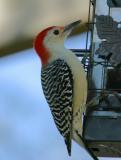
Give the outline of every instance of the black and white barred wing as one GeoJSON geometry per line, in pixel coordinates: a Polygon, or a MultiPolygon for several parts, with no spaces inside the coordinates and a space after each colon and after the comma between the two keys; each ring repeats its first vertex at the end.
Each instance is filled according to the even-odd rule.
{"type": "Polygon", "coordinates": [[[71,140],[72,122],[72,107],[73,89],[73,79],[71,71],[69,67],[64,60],[61,60],[59,59],[50,64],[45,68],[42,68],[41,78],[42,82],[43,91],[47,101],[50,107],[54,120],[59,131],[61,133],[65,140],[69,154],[71,154],[71,140]]]}

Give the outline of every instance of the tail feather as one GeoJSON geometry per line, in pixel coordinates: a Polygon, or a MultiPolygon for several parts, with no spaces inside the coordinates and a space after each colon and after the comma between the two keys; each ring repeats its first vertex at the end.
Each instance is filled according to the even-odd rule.
{"type": "Polygon", "coordinates": [[[77,132],[79,131],[76,131],[76,134],[80,140],[78,141],[74,138],[75,141],[80,145],[86,149],[89,154],[93,159],[94,160],[99,160],[94,154],[88,146],[86,142],[82,136],[77,132]]]}
{"type": "Polygon", "coordinates": [[[71,156],[71,139],[69,134],[67,137],[66,135],[65,142],[69,156],[71,156]]]}

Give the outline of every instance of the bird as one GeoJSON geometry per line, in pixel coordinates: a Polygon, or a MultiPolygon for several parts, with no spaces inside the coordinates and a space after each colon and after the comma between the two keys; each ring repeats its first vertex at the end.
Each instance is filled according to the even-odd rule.
{"type": "Polygon", "coordinates": [[[74,28],[81,24],[81,20],[79,20],[69,24],[65,26],[52,26],[47,28],[43,30],[38,34],[34,40],[34,48],[36,52],[39,57],[42,64],[41,73],[41,82],[43,91],[53,117],[55,123],[58,130],[63,137],[66,145],[69,156],[71,156],[72,140],[73,140],[81,146],[86,149],[93,159],[97,160],[97,158],[90,150],[82,137],[83,123],[83,112],[84,114],[86,109],[87,91],[87,83],[86,74],[84,70],[83,66],[80,61],[75,54],[64,46],[65,41],[74,28]]]}

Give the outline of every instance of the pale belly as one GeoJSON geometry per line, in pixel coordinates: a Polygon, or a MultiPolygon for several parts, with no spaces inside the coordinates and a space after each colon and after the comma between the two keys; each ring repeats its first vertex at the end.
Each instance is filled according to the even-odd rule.
{"type": "Polygon", "coordinates": [[[72,123],[73,127],[72,126],[73,130],[72,132],[74,132],[74,130],[78,130],[80,133],[81,135],[82,131],[82,119],[83,111],[84,113],[86,109],[85,106],[87,98],[87,84],[86,75],[83,67],[80,61],[78,60],[77,62],[77,57],[76,57],[72,55],[73,57],[73,62],[72,60],[72,56],[71,59],[71,63],[68,58],[68,64],[69,62],[72,71],[74,84],[73,93],[73,107],[72,105],[73,109],[73,125],[72,123]]]}

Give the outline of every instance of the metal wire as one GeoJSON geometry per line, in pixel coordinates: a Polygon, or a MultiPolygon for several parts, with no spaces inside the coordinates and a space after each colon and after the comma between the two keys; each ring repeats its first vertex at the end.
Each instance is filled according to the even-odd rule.
{"type": "MultiPolygon", "coordinates": [[[[89,94],[96,95],[100,95],[101,97],[103,93],[109,92],[109,94],[116,92],[117,94],[121,93],[121,88],[107,88],[107,84],[108,82],[107,80],[108,76],[108,72],[110,68],[114,69],[115,71],[115,67],[110,64],[106,58],[104,59],[97,58],[99,60],[95,59],[95,45],[93,41],[94,39],[94,30],[96,22],[95,21],[95,14],[96,4],[96,0],[89,0],[89,6],[88,23],[88,29],[87,33],[86,38],[85,50],[78,49],[74,49],[72,50],[77,56],[82,58],[83,64],[86,72],[87,72],[88,90],[89,94]],[[94,69],[96,69],[97,68],[101,68],[99,72],[97,73],[99,74],[101,78],[100,80],[101,86],[99,87],[95,87],[93,82],[95,77],[94,76],[94,69]],[[91,33],[90,44],[91,44],[89,49],[88,50],[89,36],[89,31],[91,31],[91,33]],[[91,10],[92,12],[92,19],[91,16],[91,10]],[[91,9],[92,6],[92,11],[91,9]]],[[[110,17],[111,11],[111,10],[109,7],[109,11],[108,13],[110,17]]],[[[107,107],[111,108],[109,109],[114,109],[111,105],[107,107]]],[[[120,98],[121,100],[121,97],[119,97],[120,98]]],[[[98,76],[97,74],[96,76],[98,76]]]]}

